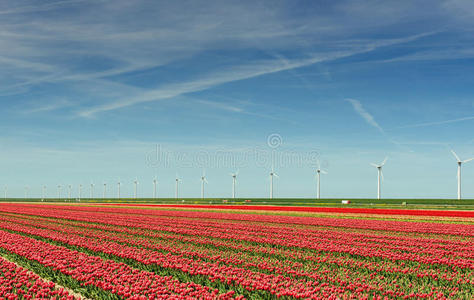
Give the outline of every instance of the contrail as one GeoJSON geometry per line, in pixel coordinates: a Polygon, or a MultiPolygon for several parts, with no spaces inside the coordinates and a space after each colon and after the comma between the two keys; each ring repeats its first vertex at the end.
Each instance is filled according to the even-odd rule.
{"type": "Polygon", "coordinates": [[[453,123],[470,120],[474,120],[474,116],[469,116],[471,117],[466,117],[462,118],[447,120],[443,121],[431,122],[422,123],[409,125],[397,127],[398,128],[409,128],[424,127],[438,125],[453,123]]]}

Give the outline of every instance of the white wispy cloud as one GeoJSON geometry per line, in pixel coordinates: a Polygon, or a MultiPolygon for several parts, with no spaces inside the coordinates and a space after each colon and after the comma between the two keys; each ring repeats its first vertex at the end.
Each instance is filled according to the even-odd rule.
{"type": "MultiPolygon", "coordinates": [[[[171,84],[155,89],[147,91],[135,97],[122,99],[98,106],[83,110],[78,114],[83,117],[90,117],[98,113],[122,108],[140,103],[149,102],[168,99],[186,94],[205,90],[218,85],[251,78],[309,65],[319,62],[327,60],[328,58],[317,56],[299,60],[295,60],[290,63],[282,64],[277,60],[266,61],[249,65],[238,66],[225,71],[209,74],[198,79],[179,83],[171,84]]],[[[334,59],[346,56],[351,54],[334,54],[328,59],[334,59]]]]}
{"type": "Polygon", "coordinates": [[[314,54],[307,58],[293,59],[284,59],[280,56],[275,59],[265,61],[255,62],[249,65],[244,65],[236,66],[230,69],[206,75],[199,79],[169,85],[148,91],[136,97],[123,99],[102,105],[83,110],[78,114],[83,117],[90,117],[98,113],[114,110],[141,103],[168,99],[190,93],[201,91],[223,84],[252,78],[269,74],[300,68],[318,63],[331,61],[372,51],[378,48],[407,42],[415,40],[434,33],[429,32],[402,38],[390,39],[359,45],[353,49],[344,51],[337,51],[321,54],[314,54]]]}
{"type": "Polygon", "coordinates": [[[244,113],[245,111],[243,108],[232,105],[231,105],[224,103],[206,100],[197,100],[197,102],[202,104],[210,106],[216,108],[232,112],[239,113],[244,113]]]}
{"type": "Polygon", "coordinates": [[[361,117],[370,125],[374,127],[380,131],[381,133],[385,134],[385,132],[383,128],[377,123],[373,115],[366,111],[366,110],[363,106],[359,100],[353,99],[346,99],[352,106],[356,113],[361,117]]]}
{"type": "MultiPolygon", "coordinates": [[[[202,4],[193,2],[185,9],[180,5],[170,3],[166,4],[146,1],[138,4],[123,0],[108,1],[66,0],[46,3],[22,1],[14,5],[7,5],[0,13],[9,16],[0,21],[0,62],[9,66],[8,80],[0,80],[0,92],[25,92],[30,87],[53,83],[67,88],[72,93],[91,91],[85,98],[95,99],[85,109],[82,102],[78,103],[78,115],[86,117],[144,102],[157,101],[211,88],[223,84],[288,70],[371,51],[382,47],[410,42],[431,34],[430,32],[395,38],[355,40],[337,36],[342,33],[338,19],[312,18],[292,18],[282,3],[267,4],[206,2],[206,9],[202,10],[202,4]],[[136,86],[123,84],[121,90],[125,96],[121,98],[111,98],[96,92],[104,81],[115,82],[117,76],[144,71],[178,61],[189,60],[207,51],[230,51],[230,56],[236,50],[260,49],[276,53],[290,49],[300,52],[298,57],[285,58],[281,56],[267,61],[254,59],[236,60],[231,64],[215,65],[204,69],[194,79],[182,78],[171,84],[150,87],[140,92],[136,86]],[[62,10],[54,19],[45,17],[40,13],[33,15],[29,13],[62,10]],[[81,14],[68,12],[66,8],[81,8],[81,14]],[[77,82],[88,87],[77,92],[77,82]],[[108,18],[97,18],[97,10],[108,18]],[[315,48],[312,44],[322,44],[327,46],[315,48]],[[84,64],[94,68],[84,69],[84,64]],[[87,5],[77,6],[86,1],[87,5]]],[[[358,18],[345,21],[351,23],[358,18]]],[[[356,14],[364,12],[362,8],[356,14]]]]}
{"type": "MultiPolygon", "coordinates": [[[[373,28],[374,24],[361,22],[360,19],[373,19],[375,23],[397,22],[413,4],[409,1],[394,5],[384,5],[340,3],[334,8],[342,14],[324,18],[304,17],[295,19],[288,11],[284,3],[267,4],[206,2],[205,9],[197,1],[189,4],[184,10],[182,5],[170,3],[166,4],[144,1],[139,4],[124,0],[107,1],[65,0],[46,3],[30,1],[19,1],[14,5],[5,5],[0,13],[8,17],[0,20],[0,63],[7,74],[0,74],[0,94],[27,93],[29,89],[45,84],[52,84],[60,87],[70,94],[79,94],[90,101],[73,100],[77,107],[71,110],[81,117],[91,117],[103,112],[111,111],[147,102],[159,101],[209,89],[229,83],[284,71],[290,71],[322,62],[327,62],[376,50],[380,48],[409,43],[440,32],[435,30],[397,37],[388,35],[384,38],[356,38],[368,28],[373,28]],[[229,62],[224,60],[208,67],[203,67],[197,75],[172,78],[174,82],[146,87],[116,80],[121,75],[134,74],[182,61],[191,64],[199,59],[199,55],[208,51],[229,52],[229,62]],[[250,49],[270,53],[273,59],[251,58],[235,59],[235,51],[250,49]],[[372,16],[367,11],[370,6],[380,12],[391,11],[382,18],[372,16]],[[60,10],[56,18],[45,17],[40,12],[60,10]],[[279,54],[289,50],[299,54],[286,57],[279,54]],[[81,13],[68,12],[67,8],[80,8],[81,13]],[[103,86],[114,86],[113,92],[107,91],[103,86]],[[354,17],[340,19],[346,12],[354,17]],[[108,18],[98,18],[98,10],[108,18]],[[88,5],[77,5],[85,1],[88,5]]],[[[185,66],[175,74],[187,74],[185,66]]],[[[312,83],[302,79],[308,86],[312,83]]]]}
{"type": "MultiPolygon", "coordinates": [[[[91,2],[91,0],[64,0],[62,1],[58,1],[46,3],[37,3],[33,5],[21,5],[21,1],[16,1],[17,6],[13,8],[2,10],[0,10],[0,15],[20,14],[29,13],[34,13],[44,11],[54,10],[68,5],[75,4],[83,2],[91,2]]],[[[98,1],[104,1],[102,0],[95,0],[98,1]]]]}
{"type": "Polygon", "coordinates": [[[404,128],[411,128],[424,127],[441,125],[453,123],[456,123],[465,121],[474,120],[474,116],[471,116],[467,117],[453,119],[440,121],[431,122],[427,122],[414,124],[407,125],[397,127],[401,129],[404,128]]]}
{"type": "Polygon", "coordinates": [[[52,111],[63,108],[73,106],[74,104],[73,102],[69,100],[62,99],[57,101],[40,105],[34,104],[23,111],[23,112],[28,114],[33,113],[45,112],[52,111]]]}

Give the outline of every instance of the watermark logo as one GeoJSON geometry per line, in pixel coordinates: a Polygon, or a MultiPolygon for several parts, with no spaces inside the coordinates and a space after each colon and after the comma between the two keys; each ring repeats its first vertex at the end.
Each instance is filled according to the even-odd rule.
{"type": "MultiPolygon", "coordinates": [[[[314,168],[320,165],[320,152],[317,150],[293,150],[283,146],[283,139],[281,135],[277,133],[273,133],[267,136],[265,146],[244,147],[237,149],[228,149],[216,148],[212,150],[200,148],[189,149],[185,151],[179,150],[168,150],[158,143],[154,148],[146,153],[145,161],[147,166],[153,168],[216,168],[239,169],[250,167],[264,168],[268,169],[273,167],[276,168],[305,168],[309,167],[314,168]]],[[[324,160],[320,166],[327,168],[329,163],[324,160]]]]}
{"type": "Polygon", "coordinates": [[[275,149],[276,149],[282,146],[283,142],[283,140],[282,136],[276,133],[272,133],[274,134],[270,134],[267,138],[267,144],[270,148],[275,149]]]}

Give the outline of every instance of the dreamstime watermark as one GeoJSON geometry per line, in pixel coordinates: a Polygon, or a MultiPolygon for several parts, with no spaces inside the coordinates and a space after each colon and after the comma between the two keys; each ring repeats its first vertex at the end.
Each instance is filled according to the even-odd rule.
{"type": "Polygon", "coordinates": [[[154,148],[147,152],[145,160],[148,167],[155,168],[173,168],[177,169],[188,168],[225,168],[234,170],[251,167],[264,168],[268,169],[273,168],[277,169],[282,168],[299,168],[316,167],[321,163],[322,168],[327,169],[329,165],[327,161],[321,161],[320,150],[300,151],[284,149],[281,135],[274,133],[267,136],[267,145],[263,147],[248,147],[237,150],[233,149],[211,149],[200,148],[186,151],[178,150],[169,150],[157,143],[154,148]]]}
{"type": "Polygon", "coordinates": [[[267,145],[272,149],[276,149],[283,145],[283,139],[280,134],[274,133],[272,134],[270,134],[267,138],[267,145]]]}

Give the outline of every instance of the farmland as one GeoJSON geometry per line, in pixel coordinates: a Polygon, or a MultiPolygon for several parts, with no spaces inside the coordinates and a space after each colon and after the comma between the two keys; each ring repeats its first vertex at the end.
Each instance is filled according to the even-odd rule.
{"type": "Polygon", "coordinates": [[[434,210],[430,211],[361,209],[354,211],[343,209],[265,209],[261,207],[209,206],[117,204],[0,203],[0,297],[40,298],[149,299],[169,298],[178,299],[274,299],[310,298],[315,299],[399,299],[408,298],[471,299],[474,292],[474,220],[472,212],[434,210]]]}

